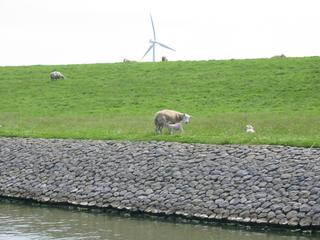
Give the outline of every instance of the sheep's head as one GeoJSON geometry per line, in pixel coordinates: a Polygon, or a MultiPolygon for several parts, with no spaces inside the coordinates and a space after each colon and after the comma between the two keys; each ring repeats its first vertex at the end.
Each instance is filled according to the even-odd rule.
{"type": "Polygon", "coordinates": [[[182,122],[187,124],[190,120],[191,116],[185,113],[184,115],[183,113],[183,117],[182,122]]]}

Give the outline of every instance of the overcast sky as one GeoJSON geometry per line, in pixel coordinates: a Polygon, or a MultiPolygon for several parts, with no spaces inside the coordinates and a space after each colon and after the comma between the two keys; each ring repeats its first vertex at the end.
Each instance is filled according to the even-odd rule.
{"type": "MultiPolygon", "coordinates": [[[[162,56],[166,56],[170,60],[199,60],[241,58],[263,58],[283,54],[287,56],[320,56],[320,0],[314,0],[0,0],[0,66],[13,65],[58,64],[92,63],[121,62],[124,58],[140,61],[149,46],[149,40],[153,37],[152,28],[149,15],[152,14],[158,41],[176,50],[175,52],[160,47],[156,48],[156,59],[160,60],[162,56]]],[[[152,61],[151,51],[142,61],[152,61]]]]}

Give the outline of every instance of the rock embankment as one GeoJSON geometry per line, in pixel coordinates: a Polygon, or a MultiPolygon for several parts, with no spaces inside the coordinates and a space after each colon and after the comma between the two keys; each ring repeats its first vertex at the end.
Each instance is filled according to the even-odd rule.
{"type": "Polygon", "coordinates": [[[66,203],[88,206],[107,207],[156,213],[173,214],[189,217],[198,217],[208,219],[223,219],[233,221],[303,227],[320,227],[320,149],[309,149],[279,146],[264,146],[186,144],[162,142],[132,142],[34,139],[0,138],[0,196],[8,196],[31,199],[43,202],[66,203]]]}

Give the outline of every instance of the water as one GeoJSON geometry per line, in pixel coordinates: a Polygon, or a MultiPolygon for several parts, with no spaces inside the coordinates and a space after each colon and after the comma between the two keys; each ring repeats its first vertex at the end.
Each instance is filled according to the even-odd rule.
{"type": "Polygon", "coordinates": [[[253,227],[225,224],[227,223],[211,224],[184,222],[175,218],[167,219],[169,218],[138,216],[130,216],[126,213],[113,211],[103,212],[96,210],[80,210],[73,207],[59,207],[45,206],[28,202],[5,200],[0,200],[0,240],[49,240],[53,239],[66,240],[93,240],[97,239],[110,240],[200,240],[292,240],[299,240],[320,239],[320,233],[307,231],[306,232],[296,231],[263,229],[260,227],[253,227]]]}

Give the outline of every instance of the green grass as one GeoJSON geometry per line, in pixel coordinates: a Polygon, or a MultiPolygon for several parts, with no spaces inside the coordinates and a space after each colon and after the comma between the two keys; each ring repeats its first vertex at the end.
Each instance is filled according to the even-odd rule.
{"type": "Polygon", "coordinates": [[[76,138],[134,140],[155,140],[228,144],[242,143],[247,144],[276,144],[320,147],[320,57],[310,57],[308,58],[290,58],[243,60],[142,63],[129,63],[47,66],[0,67],[0,136],[38,137],[53,138],[76,138]],[[153,121],[154,113],[164,108],[173,109],[193,115],[190,124],[186,125],[184,135],[155,135],[153,121]],[[49,73],[54,70],[58,70],[65,74],[66,80],[53,81],[49,80],[49,73]],[[256,127],[256,134],[245,134],[245,125],[250,123],[256,127]]]}

